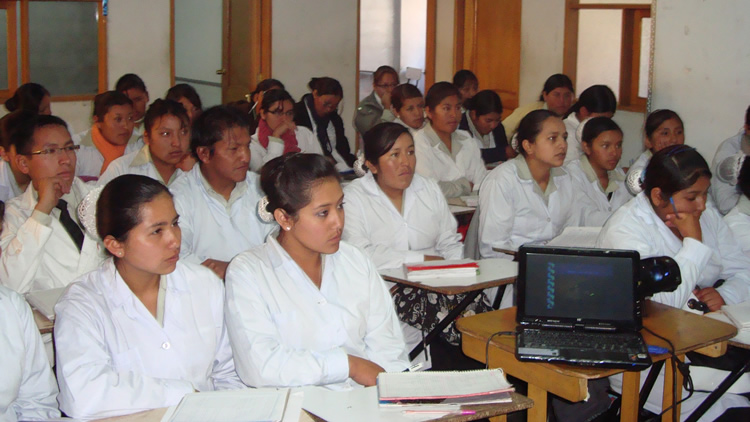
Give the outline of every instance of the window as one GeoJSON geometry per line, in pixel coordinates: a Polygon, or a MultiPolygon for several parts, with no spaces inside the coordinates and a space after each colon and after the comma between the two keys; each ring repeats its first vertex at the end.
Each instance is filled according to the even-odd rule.
{"type": "Polygon", "coordinates": [[[106,54],[106,19],[101,0],[16,0],[12,1],[0,1],[0,31],[5,30],[0,41],[0,55],[8,58],[5,66],[0,66],[0,98],[6,98],[14,92],[18,85],[33,81],[42,85],[50,91],[55,101],[72,101],[91,100],[97,93],[107,89],[106,54]]]}
{"type": "Polygon", "coordinates": [[[639,112],[645,112],[648,94],[651,27],[651,5],[629,1],[610,2],[587,0],[567,0],[565,31],[564,58],[563,70],[573,80],[578,94],[586,88],[595,84],[604,84],[612,88],[618,99],[618,109],[639,112]]]}

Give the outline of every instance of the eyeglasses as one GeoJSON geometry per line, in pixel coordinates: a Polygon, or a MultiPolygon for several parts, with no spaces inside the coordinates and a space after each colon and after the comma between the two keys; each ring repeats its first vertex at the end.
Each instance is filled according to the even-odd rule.
{"type": "Polygon", "coordinates": [[[281,109],[278,109],[274,110],[268,111],[268,113],[278,116],[281,115],[286,117],[293,118],[294,116],[294,111],[292,110],[285,112],[281,109]]]}
{"type": "Polygon", "coordinates": [[[34,151],[23,155],[27,155],[34,156],[32,155],[55,156],[59,153],[71,154],[80,149],[80,145],[69,145],[71,146],[66,146],[58,148],[57,147],[34,151]]]}
{"type": "Polygon", "coordinates": [[[392,89],[394,88],[399,84],[378,84],[375,86],[382,88],[388,89],[392,89]]]}

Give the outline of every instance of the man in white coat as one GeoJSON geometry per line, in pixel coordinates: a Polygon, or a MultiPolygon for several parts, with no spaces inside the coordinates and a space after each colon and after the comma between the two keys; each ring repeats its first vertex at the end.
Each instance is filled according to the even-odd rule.
{"type": "Polygon", "coordinates": [[[198,164],[170,187],[180,219],[182,232],[181,259],[205,265],[223,279],[229,262],[235,255],[248,249],[262,244],[274,225],[265,223],[258,217],[257,205],[262,195],[259,185],[259,175],[249,171],[251,137],[249,131],[249,124],[239,112],[223,106],[216,106],[206,111],[194,122],[190,148],[198,159],[198,164]]]}
{"type": "Polygon", "coordinates": [[[73,143],[65,122],[60,117],[39,115],[24,121],[19,129],[17,164],[20,170],[31,177],[30,185],[23,194],[8,201],[0,244],[3,251],[0,268],[0,281],[8,287],[20,293],[66,286],[76,278],[97,267],[104,257],[97,242],[82,230],[78,221],[76,208],[91,188],[75,176],[77,146],[73,143]]]}

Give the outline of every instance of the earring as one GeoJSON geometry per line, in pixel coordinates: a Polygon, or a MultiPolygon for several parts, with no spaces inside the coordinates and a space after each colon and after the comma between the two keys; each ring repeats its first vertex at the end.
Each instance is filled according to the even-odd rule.
{"type": "Polygon", "coordinates": [[[291,227],[289,226],[288,226],[284,228],[286,229],[284,230],[289,231],[291,227]]]}

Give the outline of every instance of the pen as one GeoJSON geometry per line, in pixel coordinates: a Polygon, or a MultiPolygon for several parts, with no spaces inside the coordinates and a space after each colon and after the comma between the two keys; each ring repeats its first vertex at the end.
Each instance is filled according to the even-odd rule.
{"type": "Polygon", "coordinates": [[[676,217],[678,217],[678,211],[676,207],[674,202],[673,197],[670,197],[670,202],[672,206],[676,217]]]}
{"type": "Polygon", "coordinates": [[[471,410],[466,410],[452,411],[444,410],[446,411],[438,410],[405,410],[401,412],[404,414],[438,414],[448,416],[456,416],[471,415],[475,415],[477,411],[471,410]]]}
{"type": "Polygon", "coordinates": [[[424,362],[420,362],[411,366],[402,372],[412,372],[417,371],[423,367],[424,366],[424,362]]]}

